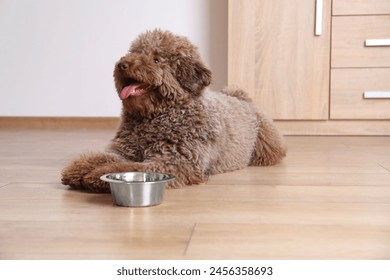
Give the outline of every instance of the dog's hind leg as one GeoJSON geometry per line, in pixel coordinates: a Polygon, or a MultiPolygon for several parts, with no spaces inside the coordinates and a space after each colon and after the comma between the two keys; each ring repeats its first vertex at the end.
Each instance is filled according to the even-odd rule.
{"type": "Polygon", "coordinates": [[[283,137],[278,130],[271,120],[265,116],[265,115],[258,111],[257,115],[259,127],[254,149],[252,155],[251,160],[249,165],[254,166],[266,166],[273,165],[278,163],[286,156],[287,148],[283,137]]]}
{"type": "Polygon", "coordinates": [[[98,186],[94,186],[85,181],[87,176],[96,169],[100,167],[114,163],[119,163],[125,161],[118,156],[114,154],[104,153],[90,153],[88,154],[84,154],[64,168],[61,174],[62,176],[61,180],[64,185],[68,185],[74,189],[87,189],[96,192],[110,192],[108,184],[99,184],[98,186]]]}

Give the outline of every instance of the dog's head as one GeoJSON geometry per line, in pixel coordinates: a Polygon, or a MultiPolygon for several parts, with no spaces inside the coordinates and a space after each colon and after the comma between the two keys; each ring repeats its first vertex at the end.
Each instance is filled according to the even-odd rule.
{"type": "Polygon", "coordinates": [[[201,60],[197,49],[187,38],[175,35],[170,32],[158,30],[148,31],[140,35],[132,44],[128,53],[119,60],[116,64],[114,72],[115,85],[120,98],[123,102],[125,109],[136,114],[146,115],[157,110],[168,103],[179,102],[191,98],[195,98],[203,93],[204,88],[210,84],[211,80],[211,71],[205,66],[201,60]]]}

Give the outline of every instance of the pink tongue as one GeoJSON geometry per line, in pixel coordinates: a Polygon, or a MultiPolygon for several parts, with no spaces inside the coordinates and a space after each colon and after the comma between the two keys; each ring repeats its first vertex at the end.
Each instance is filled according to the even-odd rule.
{"type": "Polygon", "coordinates": [[[137,96],[141,95],[147,91],[141,87],[146,85],[142,83],[135,83],[133,84],[132,84],[123,88],[120,94],[120,99],[123,100],[127,99],[130,96],[137,96]]]}

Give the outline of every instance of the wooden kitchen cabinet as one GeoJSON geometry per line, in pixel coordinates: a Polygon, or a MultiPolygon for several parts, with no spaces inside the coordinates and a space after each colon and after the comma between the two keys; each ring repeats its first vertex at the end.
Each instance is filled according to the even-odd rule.
{"type": "Polygon", "coordinates": [[[390,0],[373,0],[369,1],[357,0],[299,0],[295,1],[283,0],[229,0],[229,27],[228,76],[229,84],[235,84],[246,90],[257,105],[275,120],[280,129],[286,134],[329,135],[390,135],[390,98],[373,99],[365,98],[365,92],[390,93],[390,46],[372,47],[365,45],[365,39],[390,39],[390,0]],[[321,23],[320,33],[316,28],[321,23]]]}
{"type": "Polygon", "coordinates": [[[390,14],[390,0],[338,0],[340,1],[335,0],[333,3],[333,9],[332,16],[348,15],[346,16],[355,15],[383,15],[390,14]]]}
{"type": "Polygon", "coordinates": [[[363,96],[364,92],[387,92],[390,88],[390,68],[338,68],[336,69],[332,69],[331,98],[331,119],[378,119],[376,120],[390,119],[390,98],[374,98],[370,99],[363,96]]]}
{"type": "Polygon", "coordinates": [[[332,48],[331,63],[332,67],[330,99],[330,119],[334,120],[341,119],[390,120],[390,15],[380,14],[380,10],[390,12],[390,1],[371,0],[365,2],[366,11],[362,8],[356,8],[364,2],[353,3],[349,0],[333,0],[338,15],[332,18],[332,48]],[[367,93],[383,96],[387,94],[388,98],[368,98],[367,93]],[[372,40],[376,41],[371,45],[372,40]]]}
{"type": "Polygon", "coordinates": [[[390,67],[390,42],[388,47],[384,47],[366,46],[364,41],[372,39],[383,39],[387,38],[390,40],[390,15],[365,15],[361,16],[337,16],[333,17],[332,24],[332,68],[345,68],[368,67],[372,68],[383,67],[390,67]]]}
{"type": "Polygon", "coordinates": [[[311,120],[328,118],[329,95],[330,31],[331,1],[324,0],[322,14],[322,26],[321,35],[315,36],[316,16],[316,0],[301,0],[297,1],[285,0],[244,0],[229,0],[229,83],[239,85],[249,92],[254,102],[258,105],[274,119],[293,120],[311,120]]]}

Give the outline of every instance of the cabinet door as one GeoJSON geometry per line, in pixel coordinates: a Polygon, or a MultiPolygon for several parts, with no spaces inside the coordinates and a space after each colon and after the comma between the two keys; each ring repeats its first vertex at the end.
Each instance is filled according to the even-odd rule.
{"type": "MultiPolygon", "coordinates": [[[[228,76],[229,84],[235,84],[246,90],[250,95],[254,102],[274,119],[289,120],[315,120],[328,119],[329,111],[330,40],[331,0],[317,1],[321,4],[322,12],[322,26],[321,35],[315,36],[316,16],[316,0],[299,0],[295,1],[287,0],[229,0],[229,67],[228,76]]],[[[317,20],[321,20],[318,15],[317,20]]]]}

